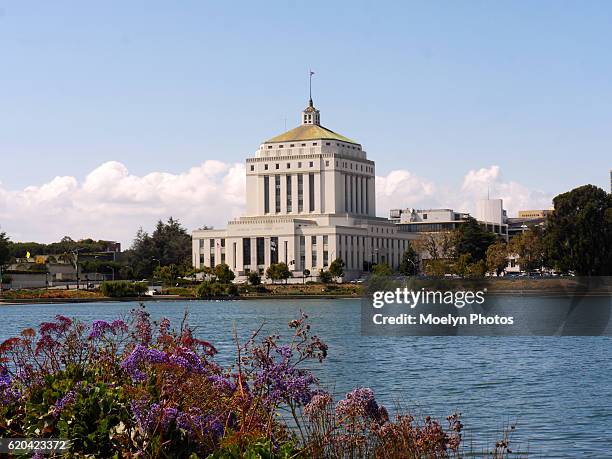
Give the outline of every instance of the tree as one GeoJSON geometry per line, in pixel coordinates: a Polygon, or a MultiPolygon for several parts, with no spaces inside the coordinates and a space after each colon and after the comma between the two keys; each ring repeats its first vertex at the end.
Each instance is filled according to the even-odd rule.
{"type": "Polygon", "coordinates": [[[424,262],[425,274],[432,277],[442,277],[446,275],[446,274],[450,274],[454,271],[452,265],[447,260],[437,259],[431,259],[424,262]]]}
{"type": "Polygon", "coordinates": [[[9,259],[10,253],[10,247],[9,249],[10,243],[9,238],[7,237],[5,232],[0,232],[0,265],[7,263],[9,259]]]}
{"type": "Polygon", "coordinates": [[[340,258],[336,258],[336,259],[332,261],[329,267],[329,272],[333,278],[337,279],[343,277],[344,273],[343,269],[345,265],[342,259],[340,258]]]}
{"type": "Polygon", "coordinates": [[[248,281],[251,285],[256,286],[261,284],[261,277],[257,271],[250,271],[248,275],[248,281]]]}
{"type": "Polygon", "coordinates": [[[329,283],[333,280],[333,277],[331,273],[327,270],[321,269],[319,273],[319,278],[321,282],[326,284],[329,283]]]}
{"type": "Polygon", "coordinates": [[[378,263],[380,264],[375,264],[372,269],[372,274],[379,276],[389,276],[393,274],[393,272],[389,266],[385,263],[378,263]]]}
{"type": "Polygon", "coordinates": [[[538,227],[533,227],[533,228],[514,237],[509,244],[509,252],[518,255],[518,262],[522,269],[528,272],[536,269],[540,269],[544,264],[544,255],[545,257],[542,235],[538,227]]]}
{"type": "Polygon", "coordinates": [[[175,264],[182,271],[191,266],[191,258],[192,244],[191,237],[178,221],[170,217],[166,224],[159,220],[154,231],[151,236],[141,228],[137,233],[128,255],[128,262],[132,267],[135,275],[141,278],[151,277],[155,265],[164,266],[175,264]]]}
{"type": "Polygon", "coordinates": [[[304,269],[303,272],[303,283],[305,283],[305,279],[308,277],[310,277],[311,273],[309,269],[304,269]]]}
{"type": "Polygon", "coordinates": [[[428,233],[423,240],[415,241],[415,245],[417,245],[417,251],[421,251],[427,254],[429,258],[435,260],[440,259],[451,259],[455,257],[454,250],[454,241],[455,233],[446,231],[448,232],[428,233]]]}
{"type": "Polygon", "coordinates": [[[486,252],[489,246],[495,242],[496,238],[495,234],[482,229],[476,219],[469,217],[454,231],[455,249],[457,256],[464,254],[469,254],[474,263],[486,259],[486,252]]]}
{"type": "Polygon", "coordinates": [[[585,185],[557,196],[553,199],[554,211],[548,218],[544,243],[547,256],[553,266],[562,272],[573,271],[579,275],[599,275],[608,276],[612,275],[612,195],[593,185],[585,185]]]}
{"type": "Polygon", "coordinates": [[[179,269],[175,264],[171,264],[167,266],[159,266],[155,268],[153,276],[160,281],[165,285],[173,285],[176,281],[179,276],[179,269]]]}
{"type": "Polygon", "coordinates": [[[499,277],[505,270],[507,266],[508,262],[508,248],[507,244],[503,241],[499,240],[488,247],[486,254],[487,271],[491,273],[495,273],[499,277]]]}
{"type": "Polygon", "coordinates": [[[289,278],[291,274],[287,265],[281,262],[282,263],[273,264],[268,267],[266,271],[266,276],[271,279],[273,283],[277,280],[285,280],[289,278]]]}
{"type": "Polygon", "coordinates": [[[399,268],[399,272],[404,275],[409,276],[413,276],[418,274],[419,260],[418,254],[409,240],[408,245],[406,251],[403,253],[399,268]]]}
{"type": "Polygon", "coordinates": [[[223,263],[224,264],[219,264],[215,266],[214,270],[214,274],[219,282],[222,283],[227,284],[233,281],[235,277],[235,275],[228,265],[223,263]]]}

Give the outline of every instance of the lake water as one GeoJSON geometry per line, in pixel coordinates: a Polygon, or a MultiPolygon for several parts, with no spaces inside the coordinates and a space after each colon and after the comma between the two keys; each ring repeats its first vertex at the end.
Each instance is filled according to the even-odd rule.
{"type": "MultiPolygon", "coordinates": [[[[309,315],[314,332],[329,344],[329,357],[322,365],[314,364],[316,373],[327,386],[342,394],[358,386],[371,386],[380,402],[392,409],[398,402],[416,414],[429,415],[442,419],[456,410],[462,412],[468,444],[472,440],[479,445],[493,445],[507,422],[517,422],[513,450],[529,450],[533,457],[612,457],[612,339],[608,337],[480,337],[457,336],[439,337],[368,337],[360,335],[360,301],[355,299],[337,300],[257,300],[225,302],[192,301],[146,303],[154,320],[166,315],[177,326],[187,306],[190,313],[190,323],[197,328],[197,335],[214,343],[220,352],[218,361],[231,364],[233,358],[232,331],[234,326],[243,339],[260,324],[265,322],[264,330],[288,335],[287,323],[298,316],[300,308],[309,315]]],[[[0,306],[0,341],[17,333],[22,329],[62,314],[88,321],[96,319],[112,319],[128,313],[137,303],[72,304],[0,306]]]]}

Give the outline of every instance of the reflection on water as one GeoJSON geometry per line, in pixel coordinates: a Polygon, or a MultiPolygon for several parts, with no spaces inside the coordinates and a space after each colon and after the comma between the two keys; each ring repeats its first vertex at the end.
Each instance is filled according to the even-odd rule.
{"type": "MultiPolygon", "coordinates": [[[[493,444],[507,421],[518,421],[517,439],[522,446],[544,457],[604,457],[609,455],[609,446],[612,442],[612,358],[612,339],[605,337],[492,337],[464,336],[432,337],[368,337],[360,335],[360,300],[253,300],[229,302],[153,302],[146,305],[155,320],[165,315],[178,324],[187,305],[190,312],[190,323],[197,328],[197,334],[213,342],[220,352],[218,359],[223,363],[231,364],[233,357],[232,331],[234,326],[242,339],[264,321],[264,332],[288,332],[286,325],[302,309],[309,314],[314,332],[329,344],[329,357],[316,372],[322,381],[338,393],[343,393],[357,386],[372,386],[380,401],[392,407],[399,403],[417,413],[431,414],[442,418],[456,410],[462,412],[467,436],[493,444]]],[[[80,304],[0,306],[0,341],[59,313],[87,321],[98,319],[111,319],[128,312],[136,303],[93,303],[80,304]]]]}

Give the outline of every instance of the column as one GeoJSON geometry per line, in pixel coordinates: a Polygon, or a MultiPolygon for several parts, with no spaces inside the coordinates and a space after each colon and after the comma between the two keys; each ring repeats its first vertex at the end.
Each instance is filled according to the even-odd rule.
{"type": "MultiPolygon", "coordinates": [[[[317,237],[317,264],[322,267],[323,265],[323,236],[321,235],[317,237]]],[[[331,263],[330,259],[329,261],[328,259],[328,263],[331,263]]]]}
{"type": "Polygon", "coordinates": [[[361,214],[362,212],[361,208],[362,198],[361,178],[360,176],[356,176],[356,192],[357,190],[356,197],[357,195],[356,204],[356,213],[361,214]]]}
{"type": "Polygon", "coordinates": [[[309,173],[304,173],[303,176],[303,211],[304,213],[308,213],[310,208],[310,184],[309,173]]]}
{"type": "Polygon", "coordinates": [[[271,251],[270,237],[265,237],[264,240],[264,269],[266,269],[270,266],[271,262],[270,249],[271,251]]]}
{"type": "Polygon", "coordinates": [[[270,214],[274,214],[276,210],[275,196],[275,175],[270,175],[269,178],[269,206],[270,214]]]}
{"type": "Polygon", "coordinates": [[[251,265],[248,267],[252,270],[257,270],[257,239],[256,237],[252,237],[250,238],[251,242],[250,244],[251,260],[251,265]]]}
{"type": "Polygon", "coordinates": [[[321,172],[316,172],[314,175],[314,179],[315,189],[314,196],[315,200],[314,211],[316,213],[321,213],[322,208],[321,204],[323,199],[323,186],[321,182],[321,172]]]}
{"type": "Polygon", "coordinates": [[[297,214],[298,212],[298,182],[297,175],[299,174],[293,174],[292,176],[291,174],[292,194],[292,214],[297,214]]]}
{"type": "Polygon", "coordinates": [[[312,272],[314,267],[312,265],[312,250],[311,235],[305,235],[305,266],[301,268],[304,269],[304,268],[308,269],[312,272]]]}
{"type": "Polygon", "coordinates": [[[281,200],[280,204],[281,214],[286,214],[287,212],[287,185],[286,180],[287,180],[285,175],[280,175],[280,200],[281,200]]]}

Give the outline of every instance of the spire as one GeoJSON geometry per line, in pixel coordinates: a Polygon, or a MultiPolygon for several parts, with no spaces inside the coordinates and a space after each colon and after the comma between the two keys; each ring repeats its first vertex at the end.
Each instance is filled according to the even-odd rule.
{"type": "Polygon", "coordinates": [[[315,107],[313,106],[312,93],[312,77],[314,74],[315,73],[311,70],[309,70],[309,107],[315,107]]]}
{"type": "Polygon", "coordinates": [[[309,102],[307,107],[303,110],[302,115],[302,125],[320,125],[320,112],[314,106],[312,98],[312,77],[315,73],[311,70],[309,70],[309,102]]]}

